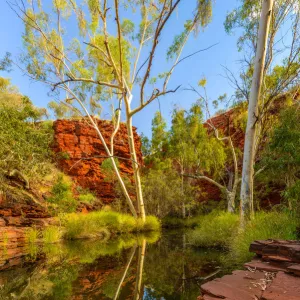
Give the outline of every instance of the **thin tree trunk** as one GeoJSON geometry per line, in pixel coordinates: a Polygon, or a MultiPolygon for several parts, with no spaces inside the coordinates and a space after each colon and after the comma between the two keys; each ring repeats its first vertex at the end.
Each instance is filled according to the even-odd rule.
{"type": "Polygon", "coordinates": [[[141,293],[142,281],[143,270],[144,264],[144,260],[146,248],[146,239],[143,239],[142,244],[139,248],[138,255],[138,263],[137,270],[136,283],[134,296],[134,300],[139,300],[141,299],[142,291],[141,293]]]}
{"type": "Polygon", "coordinates": [[[260,97],[261,86],[263,78],[263,72],[265,60],[269,29],[273,5],[273,0],[263,0],[261,16],[259,26],[258,40],[255,60],[254,71],[251,88],[248,109],[248,116],[245,140],[243,161],[242,180],[240,199],[241,197],[240,207],[241,226],[243,227],[246,218],[250,218],[253,213],[253,177],[254,169],[253,171],[255,156],[254,158],[256,131],[256,123],[258,120],[258,101],[260,97]]]}
{"type": "Polygon", "coordinates": [[[140,172],[140,170],[137,158],[135,146],[132,124],[132,117],[128,116],[127,119],[127,125],[128,139],[133,168],[134,174],[135,185],[136,193],[138,208],[138,215],[144,222],[146,217],[142,191],[140,172]]]}
{"type": "Polygon", "coordinates": [[[182,202],[182,216],[184,220],[186,217],[186,209],[184,199],[184,179],[183,175],[182,175],[184,171],[182,166],[181,169],[181,186],[182,202]]]}
{"type": "Polygon", "coordinates": [[[227,211],[230,213],[234,213],[235,211],[235,194],[234,192],[226,191],[227,205],[227,211]]]}

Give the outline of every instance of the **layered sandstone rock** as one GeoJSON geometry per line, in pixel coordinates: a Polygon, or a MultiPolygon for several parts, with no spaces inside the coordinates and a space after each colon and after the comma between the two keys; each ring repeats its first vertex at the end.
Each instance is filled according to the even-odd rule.
{"type": "Polygon", "coordinates": [[[240,299],[283,300],[287,299],[294,300],[300,300],[300,241],[265,240],[263,241],[254,241],[250,247],[250,251],[257,253],[257,258],[244,265],[247,270],[241,270],[235,271],[231,274],[213,280],[201,285],[202,296],[198,297],[198,300],[211,300],[224,299],[231,300],[240,299]]]}
{"type": "MultiPolygon", "coordinates": [[[[54,122],[54,140],[53,149],[58,158],[58,166],[62,171],[70,176],[80,186],[95,192],[103,203],[110,203],[115,197],[114,188],[112,182],[105,180],[105,176],[101,167],[102,162],[107,158],[107,154],[94,128],[87,123],[86,119],[80,120],[58,120],[54,122]]],[[[130,156],[127,131],[125,124],[121,123],[118,131],[114,139],[114,155],[118,158],[121,173],[125,174],[132,180],[133,171],[130,156]]],[[[97,120],[100,129],[108,146],[110,147],[110,139],[114,128],[111,122],[103,120],[97,120]]],[[[138,159],[140,163],[142,162],[141,145],[140,139],[134,127],[134,136],[137,152],[138,159]]]]}
{"type": "Polygon", "coordinates": [[[0,195],[0,270],[6,269],[18,264],[22,261],[27,252],[26,245],[26,231],[31,227],[41,228],[52,222],[52,219],[45,207],[34,202],[32,198],[26,193],[23,194],[19,193],[18,196],[8,191],[0,195]]]}

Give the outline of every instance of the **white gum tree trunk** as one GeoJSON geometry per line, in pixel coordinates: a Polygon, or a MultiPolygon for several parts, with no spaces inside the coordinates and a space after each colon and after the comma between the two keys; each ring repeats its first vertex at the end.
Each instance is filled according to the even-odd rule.
{"type": "Polygon", "coordinates": [[[141,246],[139,246],[138,255],[137,276],[136,274],[136,283],[134,295],[134,300],[141,300],[142,298],[142,288],[141,290],[142,284],[142,280],[144,264],[144,261],[146,249],[146,239],[144,238],[142,242],[141,246]]]}
{"type": "Polygon", "coordinates": [[[142,219],[144,223],[145,222],[146,216],[144,202],[143,197],[141,180],[140,171],[140,166],[137,159],[136,148],[133,131],[132,120],[130,105],[133,97],[130,93],[129,97],[125,96],[126,114],[126,120],[128,139],[132,163],[132,165],[134,173],[134,177],[136,194],[137,204],[137,211],[138,217],[142,219]]]}
{"type": "Polygon", "coordinates": [[[245,140],[243,162],[242,178],[240,198],[240,208],[241,226],[244,226],[245,218],[250,218],[253,213],[253,182],[255,154],[256,124],[258,120],[258,106],[260,95],[265,61],[269,30],[273,6],[273,0],[263,0],[262,5],[262,11],[259,24],[258,40],[255,59],[254,70],[248,106],[248,116],[245,140]]]}

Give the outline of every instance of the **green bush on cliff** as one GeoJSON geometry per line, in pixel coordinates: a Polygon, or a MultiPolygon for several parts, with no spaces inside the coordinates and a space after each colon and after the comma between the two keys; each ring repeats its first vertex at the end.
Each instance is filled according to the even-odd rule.
{"type": "Polygon", "coordinates": [[[88,189],[85,189],[79,186],[76,189],[79,194],[78,199],[79,201],[87,204],[91,204],[95,202],[97,198],[96,198],[95,194],[88,189]]]}
{"type": "Polygon", "coordinates": [[[56,214],[63,212],[74,212],[76,209],[78,203],[76,199],[74,197],[72,191],[72,183],[67,177],[62,174],[58,174],[56,182],[53,186],[51,192],[51,196],[47,198],[47,202],[51,203],[50,209],[56,214]]]}
{"type": "Polygon", "coordinates": [[[0,179],[2,184],[9,183],[6,179],[15,180],[19,183],[23,182],[24,186],[29,188],[30,184],[42,181],[43,177],[47,174],[51,173],[53,166],[51,163],[51,151],[49,145],[53,139],[52,124],[41,122],[42,118],[46,114],[46,110],[35,107],[28,97],[20,95],[17,90],[10,86],[8,80],[6,85],[0,89],[0,179]]]}

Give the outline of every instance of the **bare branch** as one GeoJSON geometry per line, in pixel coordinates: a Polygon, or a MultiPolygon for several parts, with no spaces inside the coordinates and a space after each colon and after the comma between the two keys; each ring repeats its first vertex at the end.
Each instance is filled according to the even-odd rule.
{"type": "Polygon", "coordinates": [[[165,17],[163,17],[165,13],[166,8],[166,0],[165,0],[160,15],[154,36],[153,41],[152,48],[150,52],[147,69],[143,79],[142,82],[140,92],[140,99],[141,105],[142,105],[144,101],[144,91],[145,85],[150,74],[150,72],[152,64],[155,54],[158,43],[158,39],[166,23],[180,2],[182,0],[177,0],[174,4],[174,5],[170,7],[165,17]]]}
{"type": "Polygon", "coordinates": [[[114,155],[97,155],[99,156],[95,156],[83,158],[80,159],[72,165],[69,169],[69,171],[71,170],[82,161],[85,160],[89,160],[97,158],[115,158],[127,161],[131,161],[135,163],[136,165],[140,166],[140,164],[138,162],[131,159],[118,156],[114,155]]]}
{"type": "Polygon", "coordinates": [[[116,85],[106,82],[99,81],[91,79],[83,78],[71,78],[64,80],[60,82],[53,84],[53,91],[55,90],[57,86],[62,85],[69,82],[84,82],[96,84],[106,86],[112,88],[121,89],[120,86],[116,85]]]}
{"type": "Polygon", "coordinates": [[[154,90],[151,96],[148,100],[138,107],[134,109],[130,112],[130,116],[132,116],[141,110],[156,99],[161,96],[171,93],[174,93],[182,86],[180,85],[176,87],[178,88],[172,89],[174,90],[169,90],[161,92],[157,89],[154,90]]]}
{"type": "Polygon", "coordinates": [[[220,43],[216,43],[206,48],[202,49],[199,50],[182,58],[183,59],[179,59],[181,55],[183,49],[187,41],[188,37],[188,35],[184,43],[181,48],[180,52],[174,64],[168,73],[167,77],[166,77],[164,85],[164,89],[165,89],[170,78],[176,66],[178,65],[185,60],[201,52],[207,51],[208,50],[219,44],[220,43]]]}
{"type": "Polygon", "coordinates": [[[227,189],[226,187],[220,184],[214,180],[208,177],[203,175],[199,175],[195,174],[196,175],[188,174],[181,174],[182,176],[191,178],[196,179],[205,180],[213,184],[223,191],[223,190],[226,191],[227,189]]]}

